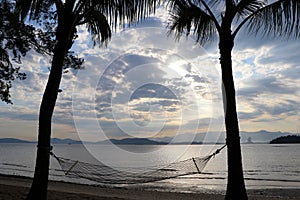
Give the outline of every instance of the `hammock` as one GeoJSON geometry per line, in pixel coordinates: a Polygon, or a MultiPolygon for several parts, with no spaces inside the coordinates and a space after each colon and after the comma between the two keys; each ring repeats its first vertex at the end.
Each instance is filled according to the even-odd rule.
{"type": "Polygon", "coordinates": [[[67,177],[73,177],[82,178],[101,183],[110,184],[128,184],[145,183],[157,181],[174,178],[187,175],[200,174],[210,159],[220,152],[226,145],[224,145],[213,153],[207,156],[201,158],[199,157],[192,158],[181,161],[171,163],[163,167],[154,167],[150,169],[140,168],[127,168],[123,167],[115,168],[117,167],[112,168],[104,164],[93,164],[64,158],[56,156],[52,151],[51,154],[58,162],[67,177]]]}

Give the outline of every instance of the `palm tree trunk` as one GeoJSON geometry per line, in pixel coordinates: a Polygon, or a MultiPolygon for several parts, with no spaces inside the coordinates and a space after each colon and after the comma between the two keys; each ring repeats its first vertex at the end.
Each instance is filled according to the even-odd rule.
{"type": "Polygon", "coordinates": [[[53,58],[50,72],[47,84],[45,89],[40,108],[39,119],[38,141],[38,145],[36,161],[35,171],[33,180],[32,185],[26,200],[46,200],[47,198],[48,177],[49,173],[50,155],[50,151],[51,127],[52,117],[58,94],[59,86],[61,81],[63,68],[63,64],[68,50],[71,46],[73,33],[70,24],[66,23],[59,23],[58,25],[56,37],[57,38],[57,42],[55,46],[53,58]]]}
{"type": "Polygon", "coordinates": [[[228,175],[227,189],[225,199],[228,200],[246,200],[248,199],[244,181],[242,164],[242,160],[240,144],[239,128],[236,108],[235,89],[232,71],[232,66],[231,53],[234,43],[231,34],[226,35],[221,35],[220,38],[220,45],[219,43],[220,55],[221,55],[220,60],[222,71],[222,77],[223,87],[222,85],[224,111],[225,115],[226,138],[227,148],[228,175]]]}

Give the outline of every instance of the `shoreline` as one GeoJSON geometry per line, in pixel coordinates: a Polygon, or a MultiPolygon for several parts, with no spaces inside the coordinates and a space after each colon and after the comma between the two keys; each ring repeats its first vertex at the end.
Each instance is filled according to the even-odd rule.
{"type": "MultiPolygon", "coordinates": [[[[196,199],[215,200],[223,200],[224,198],[225,191],[221,192],[214,192],[210,190],[206,192],[196,193],[165,192],[152,190],[148,190],[144,188],[140,188],[137,186],[133,188],[106,186],[89,185],[57,181],[49,181],[48,192],[48,200],[69,199],[77,200],[82,199],[105,200],[153,200],[157,199],[162,200],[192,200],[196,199]]],[[[31,185],[32,179],[27,177],[0,174],[0,200],[8,200],[25,199],[27,193],[31,185]]],[[[247,190],[249,200],[283,200],[287,199],[300,200],[300,189],[270,189],[252,190],[247,190]]]]}

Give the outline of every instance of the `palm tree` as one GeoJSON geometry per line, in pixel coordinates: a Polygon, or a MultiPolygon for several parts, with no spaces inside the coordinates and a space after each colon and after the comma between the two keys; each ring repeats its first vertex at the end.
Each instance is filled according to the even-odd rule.
{"type": "Polygon", "coordinates": [[[54,13],[54,17],[49,21],[55,21],[56,26],[55,33],[55,38],[56,42],[54,47],[51,68],[48,80],[41,103],[39,117],[38,144],[35,171],[32,186],[26,199],[31,200],[36,199],[43,200],[47,199],[48,172],[49,170],[51,127],[51,121],[59,90],[59,86],[61,81],[64,63],[66,57],[76,38],[76,27],[80,25],[86,25],[87,29],[93,37],[94,44],[106,44],[111,37],[112,31],[120,24],[131,24],[136,21],[142,19],[154,10],[156,4],[156,0],[146,0],[142,1],[128,0],[51,0],[47,1],[37,0],[19,0],[17,3],[17,11],[23,21],[28,15],[31,20],[41,20],[50,12],[54,13]]]}
{"type": "Polygon", "coordinates": [[[225,199],[236,200],[242,200],[247,199],[247,195],[244,182],[240,144],[239,127],[236,108],[235,89],[232,71],[232,62],[231,57],[235,39],[238,32],[247,24],[246,30],[258,35],[273,36],[283,36],[289,38],[293,37],[296,38],[300,36],[300,0],[275,0],[270,3],[266,0],[167,0],[170,10],[171,21],[169,26],[170,32],[174,32],[177,40],[185,33],[187,37],[191,32],[196,35],[197,42],[202,45],[212,41],[218,38],[219,42],[220,61],[222,73],[222,81],[223,101],[225,116],[226,138],[227,147],[228,175],[227,190],[225,199]]]}

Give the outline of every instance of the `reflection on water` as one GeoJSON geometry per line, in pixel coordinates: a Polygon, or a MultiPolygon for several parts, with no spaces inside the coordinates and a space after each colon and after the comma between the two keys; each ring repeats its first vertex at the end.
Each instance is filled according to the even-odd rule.
{"type": "MultiPolygon", "coordinates": [[[[243,157],[244,171],[247,188],[300,188],[300,173],[299,144],[286,145],[252,144],[242,145],[243,157]]],[[[181,145],[169,145],[161,151],[159,146],[152,146],[148,145],[142,146],[126,146],[126,148],[138,153],[141,155],[148,150],[156,149],[156,153],[144,157],[135,155],[127,156],[114,152],[112,148],[108,145],[91,146],[95,150],[99,151],[99,155],[98,159],[111,160],[111,164],[118,166],[133,166],[137,167],[150,166],[162,166],[174,161],[183,160],[188,158],[209,155],[222,145],[192,145],[188,147],[181,145]]],[[[225,149],[209,162],[202,174],[165,180],[159,182],[135,185],[141,187],[148,187],[163,190],[196,191],[206,189],[225,190],[226,186],[226,149],[225,149]]],[[[1,144],[0,149],[1,158],[0,159],[0,173],[27,176],[33,177],[36,149],[36,144],[1,144]]],[[[99,162],[81,145],[54,145],[54,153],[59,156],[91,163],[99,162]]],[[[56,161],[57,160],[51,159],[50,179],[57,180],[62,180],[81,183],[94,184],[93,182],[82,179],[74,179],[65,177],[56,161]]]]}

